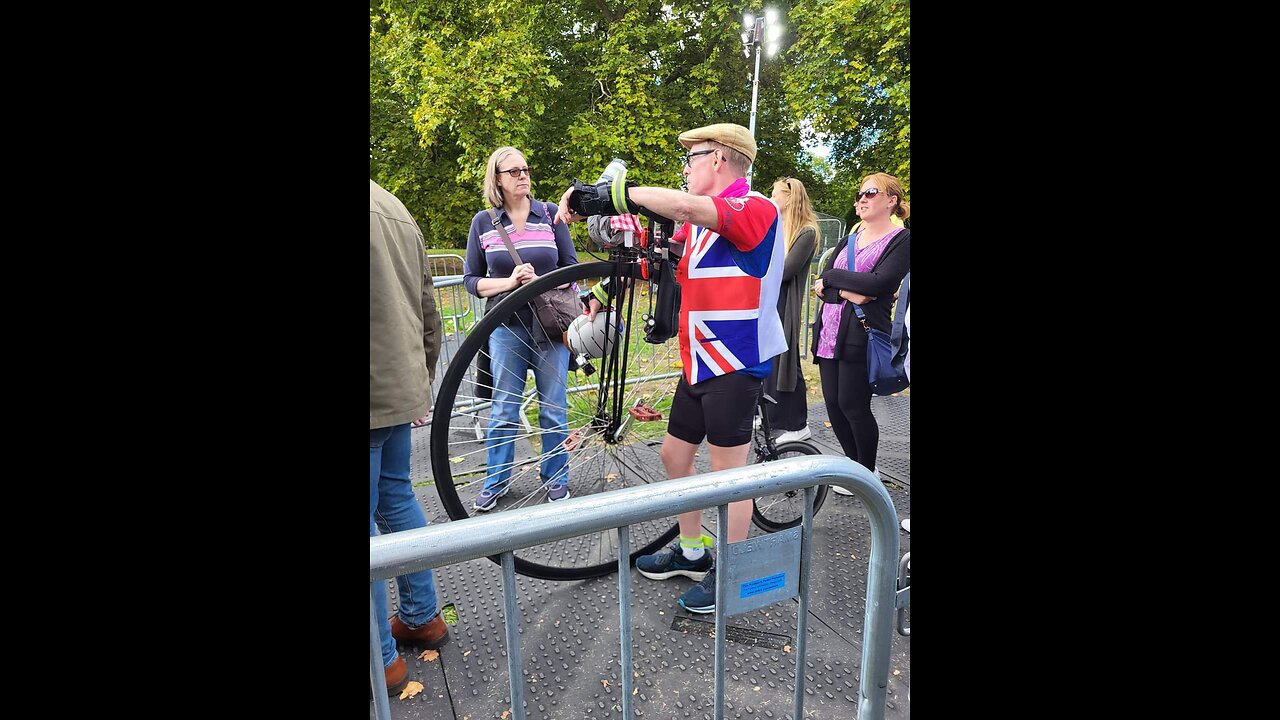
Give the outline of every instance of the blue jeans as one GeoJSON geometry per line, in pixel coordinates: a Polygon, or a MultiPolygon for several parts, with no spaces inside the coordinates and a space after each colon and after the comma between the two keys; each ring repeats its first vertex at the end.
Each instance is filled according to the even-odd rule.
{"type": "Polygon", "coordinates": [[[544,488],[568,483],[567,454],[562,444],[567,436],[567,412],[566,403],[569,350],[559,343],[535,344],[527,328],[502,325],[494,330],[489,339],[489,348],[495,387],[486,443],[488,470],[484,488],[504,487],[512,473],[516,438],[524,433],[520,419],[520,407],[523,402],[527,370],[533,368],[539,403],[540,442],[544,454],[550,448],[556,449],[545,457],[539,470],[544,488]]]}
{"type": "MultiPolygon", "coordinates": [[[[410,423],[397,426],[370,430],[370,537],[428,526],[428,522],[413,491],[410,478],[411,432],[410,423]]],[[[429,569],[396,577],[399,593],[399,615],[406,624],[413,626],[423,625],[437,615],[437,595],[433,572],[429,569]]],[[[390,665],[397,657],[396,645],[391,633],[387,610],[388,601],[385,582],[372,582],[381,639],[384,666],[390,665]]]]}

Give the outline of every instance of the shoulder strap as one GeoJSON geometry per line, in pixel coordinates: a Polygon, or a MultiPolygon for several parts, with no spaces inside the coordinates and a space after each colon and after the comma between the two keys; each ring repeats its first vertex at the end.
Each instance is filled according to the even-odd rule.
{"type": "Polygon", "coordinates": [[[504,226],[499,220],[495,209],[491,207],[487,209],[493,225],[500,235],[502,240],[512,257],[516,265],[522,265],[523,261],[515,248],[506,231],[504,226]]]}

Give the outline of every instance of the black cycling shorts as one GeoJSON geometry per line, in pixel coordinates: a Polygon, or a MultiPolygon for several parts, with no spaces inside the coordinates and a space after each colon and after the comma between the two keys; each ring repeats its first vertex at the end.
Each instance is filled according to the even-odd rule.
{"type": "Polygon", "coordinates": [[[689,385],[682,374],[679,381],[670,412],[668,431],[672,436],[694,445],[700,444],[705,437],[709,444],[721,447],[736,447],[750,442],[753,423],[763,388],[763,380],[739,371],[701,381],[695,385],[689,385]]]}

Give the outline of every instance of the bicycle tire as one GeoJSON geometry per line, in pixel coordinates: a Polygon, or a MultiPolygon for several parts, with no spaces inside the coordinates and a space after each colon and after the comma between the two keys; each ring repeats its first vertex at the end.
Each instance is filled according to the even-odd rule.
{"type": "MultiPolygon", "coordinates": [[[[767,532],[775,532],[795,527],[802,523],[804,507],[804,488],[753,499],[752,518],[754,525],[767,532]]],[[[776,446],[774,455],[763,462],[770,462],[793,456],[822,455],[821,449],[803,441],[795,441],[776,446]]],[[[829,491],[829,485],[818,485],[814,501],[813,517],[816,517],[826,498],[829,491]]]]}
{"type": "MultiPolygon", "coordinates": [[[[436,398],[430,437],[431,464],[439,498],[451,520],[460,520],[472,516],[471,501],[458,492],[461,487],[471,500],[479,492],[474,475],[488,475],[487,461],[463,477],[455,477],[454,467],[460,456],[451,456],[451,447],[464,449],[462,462],[470,462],[473,469],[480,453],[487,453],[486,440],[465,438],[480,434],[469,426],[455,426],[460,397],[477,407],[484,405],[483,397],[475,394],[474,380],[465,379],[479,353],[488,353],[488,338],[499,325],[516,319],[516,312],[524,308],[534,296],[568,282],[616,276],[620,261],[611,260],[576,264],[553,271],[521,287],[493,307],[472,328],[449,363],[436,398]],[[469,381],[471,393],[459,394],[469,381]]],[[[585,432],[573,450],[566,450],[570,490],[573,496],[666,478],[655,445],[660,444],[661,436],[624,444],[621,440],[641,436],[640,428],[652,435],[660,430],[626,418],[627,412],[611,411],[606,419],[597,414],[588,419],[585,432]],[[615,422],[620,426],[596,433],[594,424],[615,422]],[[600,446],[599,458],[585,456],[586,448],[600,446]],[[589,477],[574,477],[581,471],[589,477]]],[[[551,580],[574,580],[604,576],[617,570],[617,553],[613,543],[613,530],[515,551],[514,570],[525,576],[551,580]],[[565,551],[555,556],[553,545],[565,551]]],[[[644,284],[637,280],[615,302],[619,316],[626,312],[625,329],[614,332],[613,375],[634,346],[638,358],[643,346],[635,341],[629,330],[642,326],[634,307],[644,284]]],[[[667,545],[678,534],[678,524],[663,519],[632,525],[630,563],[667,545]]],[[[510,486],[515,487],[517,475],[527,475],[531,467],[540,467],[549,453],[542,452],[541,435],[546,433],[539,422],[539,434],[527,436],[528,451],[533,451],[534,436],[538,438],[537,454],[512,464],[510,486]]],[[[501,503],[493,512],[540,501],[532,497],[539,489],[530,481],[520,492],[533,488],[534,493],[517,494],[515,503],[501,503]]],[[[644,374],[634,382],[637,394],[641,386],[665,385],[667,380],[643,382],[644,374]]],[[[606,402],[630,402],[621,391],[606,402]]],[[[610,360],[598,359],[604,379],[610,360]]],[[[474,411],[477,424],[482,420],[481,411],[474,411]]],[[[521,440],[513,437],[512,444],[521,449],[521,440]]],[[[674,339],[659,348],[669,351],[674,339]]],[[[569,426],[572,431],[576,426],[571,416],[569,426]]],[[[574,370],[570,370],[569,381],[574,381],[574,370]]],[[[543,347],[527,345],[534,352],[543,347]]],[[[567,406],[575,402],[566,396],[567,406]]],[[[665,436],[665,420],[660,429],[665,436]]],[[[497,564],[499,556],[489,556],[497,564]]]]}

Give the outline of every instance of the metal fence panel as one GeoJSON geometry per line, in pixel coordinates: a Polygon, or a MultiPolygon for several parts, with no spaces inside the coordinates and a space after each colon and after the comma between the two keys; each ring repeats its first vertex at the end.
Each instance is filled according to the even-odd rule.
{"type": "MultiPolygon", "coordinates": [[[[859,720],[883,720],[886,705],[891,637],[893,631],[899,543],[897,514],[887,490],[868,470],[845,457],[811,456],[675,479],[653,485],[623,489],[515,510],[370,538],[370,583],[394,576],[491,555],[502,555],[512,710],[521,719],[523,691],[518,655],[518,619],[515,613],[513,550],[715,506],[719,508],[721,538],[726,536],[728,504],[755,497],[806,488],[799,612],[807,614],[809,545],[812,535],[812,501],[816,484],[832,484],[847,488],[864,503],[871,532],[871,548],[864,620],[858,716],[859,720]]],[[[723,718],[724,613],[716,613],[715,706],[717,720],[723,718]]],[[[795,717],[803,717],[802,665],[805,657],[805,615],[801,615],[798,625],[795,717]]],[[[377,690],[375,671],[381,670],[381,654],[373,610],[371,584],[371,680],[377,690]]],[[[384,691],[373,698],[379,718],[389,718],[389,700],[384,691]]],[[[624,631],[622,652],[628,664],[632,648],[624,631]]],[[[717,581],[718,607],[728,586],[717,581]]],[[[630,569],[620,561],[620,589],[630,569]]],[[[620,593],[620,609],[630,595],[620,593]]],[[[722,554],[722,561],[733,562],[728,554],[722,554]]]]}

